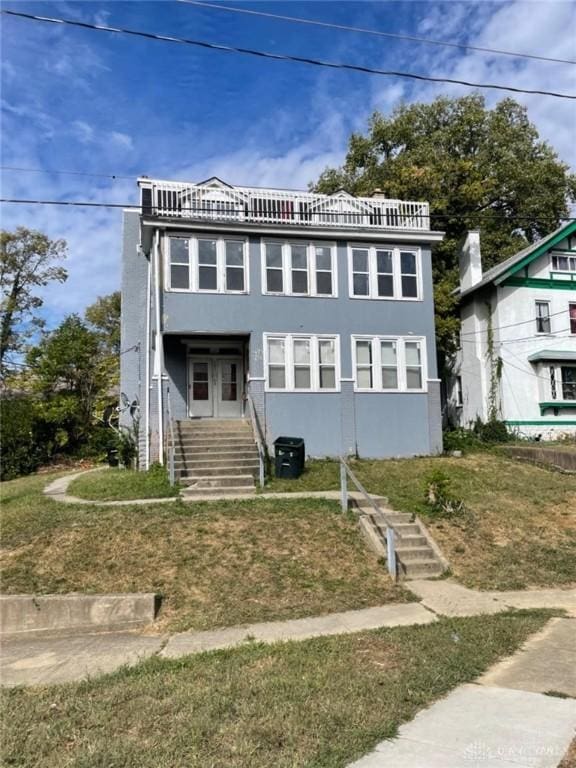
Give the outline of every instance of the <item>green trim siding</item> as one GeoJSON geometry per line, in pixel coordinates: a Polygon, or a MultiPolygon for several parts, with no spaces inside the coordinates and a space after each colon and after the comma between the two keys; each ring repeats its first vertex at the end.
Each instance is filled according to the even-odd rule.
{"type": "Polygon", "coordinates": [[[569,421],[567,420],[506,420],[504,423],[510,426],[526,426],[530,425],[535,426],[572,426],[576,427],[576,420],[569,421]]]}
{"type": "Polygon", "coordinates": [[[553,401],[549,402],[540,402],[539,405],[542,416],[544,411],[548,409],[572,409],[576,408],[576,401],[571,402],[565,401],[553,401]]]}
{"type": "Polygon", "coordinates": [[[576,221],[570,223],[553,237],[540,245],[536,245],[533,251],[526,255],[523,259],[512,266],[503,274],[494,280],[495,284],[500,284],[507,279],[551,249],[555,245],[576,231],[576,221]]]}
{"type": "Polygon", "coordinates": [[[576,291],[576,282],[572,280],[562,280],[538,278],[531,278],[509,277],[500,285],[506,286],[521,287],[526,287],[550,290],[551,289],[569,290],[576,291]]]}

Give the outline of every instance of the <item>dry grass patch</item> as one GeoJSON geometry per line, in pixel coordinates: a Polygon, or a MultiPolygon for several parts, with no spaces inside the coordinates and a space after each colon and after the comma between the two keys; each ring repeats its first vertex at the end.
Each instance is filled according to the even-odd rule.
{"type": "Polygon", "coordinates": [[[335,503],[316,500],[262,500],[191,505],[180,503],[142,507],[76,507],[40,497],[37,477],[4,484],[2,544],[3,591],[9,593],[118,592],[151,591],[160,593],[164,599],[157,630],[203,629],[251,622],[301,617],[412,599],[408,593],[391,582],[384,567],[367,551],[352,516],[343,516],[335,503]]]}
{"type": "Polygon", "coordinates": [[[379,740],[393,736],[400,724],[458,685],[475,679],[499,658],[513,653],[530,635],[541,628],[549,615],[542,612],[521,613],[439,621],[433,625],[392,629],[274,645],[254,645],[233,650],[193,656],[177,661],[152,659],[138,667],[84,683],[6,691],[2,695],[9,716],[4,723],[3,754],[7,765],[31,768],[59,768],[64,765],[85,768],[120,766],[127,768],[306,768],[342,768],[374,747],[379,740]]]}
{"type": "MultiPolygon", "coordinates": [[[[420,514],[426,517],[431,531],[443,549],[456,576],[467,585],[487,589],[508,589],[576,584],[576,476],[562,474],[552,470],[516,461],[494,453],[481,453],[460,458],[445,457],[379,461],[358,461],[353,463],[354,470],[369,491],[387,496],[395,509],[420,514]],[[424,501],[427,475],[440,468],[450,478],[455,495],[463,500],[473,515],[473,523],[431,519],[424,501]]],[[[272,490],[313,490],[338,488],[338,464],[334,462],[310,462],[307,472],[297,481],[273,481],[272,490]]]]}

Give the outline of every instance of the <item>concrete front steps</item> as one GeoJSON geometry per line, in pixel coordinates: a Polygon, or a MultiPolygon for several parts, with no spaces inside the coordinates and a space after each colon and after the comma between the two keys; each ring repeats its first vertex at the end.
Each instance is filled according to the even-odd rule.
{"type": "Polygon", "coordinates": [[[255,479],[258,475],[259,467],[259,457],[250,422],[244,419],[204,419],[175,422],[175,470],[176,478],[183,487],[182,492],[183,497],[229,495],[243,495],[255,492],[255,479]]]}
{"type": "Polygon", "coordinates": [[[409,513],[400,513],[389,508],[387,499],[383,497],[373,497],[379,508],[378,512],[366,501],[357,502],[360,527],[369,545],[375,553],[382,557],[387,556],[386,532],[387,526],[392,526],[396,535],[397,575],[403,579],[421,579],[438,577],[447,570],[448,564],[420,519],[409,513]]]}

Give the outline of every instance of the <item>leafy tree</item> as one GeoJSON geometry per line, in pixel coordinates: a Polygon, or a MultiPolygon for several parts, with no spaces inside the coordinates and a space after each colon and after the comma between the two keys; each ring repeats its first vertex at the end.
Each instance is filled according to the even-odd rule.
{"type": "Polygon", "coordinates": [[[510,98],[487,110],[483,96],[471,95],[461,98],[438,98],[431,103],[400,106],[389,118],[376,112],[370,120],[367,135],[352,134],[345,162],[341,168],[325,170],[314,187],[317,191],[330,194],[342,188],[355,195],[371,195],[377,187],[389,198],[430,201],[433,228],[445,231],[445,240],[436,247],[433,260],[439,349],[444,354],[452,352],[458,322],[454,316],[455,300],[451,292],[458,284],[458,242],[468,229],[481,229],[484,270],[489,268],[557,227],[568,214],[568,201],[576,199],[576,178],[548,144],[540,139],[536,128],[529,120],[525,108],[510,98]]]}
{"type": "Polygon", "coordinates": [[[98,297],[96,301],[85,310],[85,319],[95,331],[99,334],[103,347],[105,353],[112,355],[118,355],[120,351],[120,326],[121,304],[121,294],[119,290],[106,296],[98,297]]]}
{"type": "Polygon", "coordinates": [[[35,313],[43,303],[43,299],[37,295],[37,289],[45,286],[53,281],[62,282],[67,279],[67,271],[57,263],[66,256],[66,244],[64,240],[51,240],[40,232],[21,227],[12,232],[4,231],[0,232],[0,286],[2,294],[0,306],[0,376],[4,376],[9,354],[22,352],[28,339],[38,330],[43,327],[43,322],[35,313]]]}
{"type": "Polygon", "coordinates": [[[40,343],[29,351],[27,358],[31,371],[34,389],[41,397],[38,407],[44,420],[57,426],[65,435],[62,446],[72,452],[87,440],[92,429],[95,404],[109,384],[101,365],[99,337],[75,314],[65,319],[55,331],[45,335],[40,343]]]}
{"type": "Polygon", "coordinates": [[[85,319],[99,340],[99,355],[102,374],[109,383],[109,392],[98,402],[98,407],[102,412],[112,399],[117,403],[118,397],[117,391],[110,399],[111,390],[119,387],[120,373],[120,331],[121,293],[117,291],[106,296],[100,297],[85,310],[85,319]]]}

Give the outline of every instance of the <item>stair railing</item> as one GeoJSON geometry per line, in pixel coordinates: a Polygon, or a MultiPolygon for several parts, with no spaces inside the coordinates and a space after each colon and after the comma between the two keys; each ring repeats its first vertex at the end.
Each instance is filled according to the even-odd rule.
{"type": "Polygon", "coordinates": [[[168,467],[169,481],[171,486],[175,486],[175,445],[174,430],[170,392],[170,387],[167,386],[166,402],[168,427],[167,437],[168,447],[167,445],[168,463],[168,467]]]}
{"type": "MultiPolygon", "coordinates": [[[[378,514],[382,515],[382,511],[375,500],[368,492],[360,482],[343,457],[339,457],[340,465],[340,477],[341,505],[342,511],[348,511],[348,477],[360,493],[378,514]]],[[[396,535],[393,527],[386,521],[386,532],[387,562],[388,570],[392,578],[396,581],[397,575],[396,546],[396,535]]]]}
{"type": "Polygon", "coordinates": [[[254,403],[250,393],[248,392],[246,396],[252,427],[256,442],[259,458],[259,485],[263,488],[265,484],[266,474],[266,458],[265,441],[260,426],[254,403]]]}

